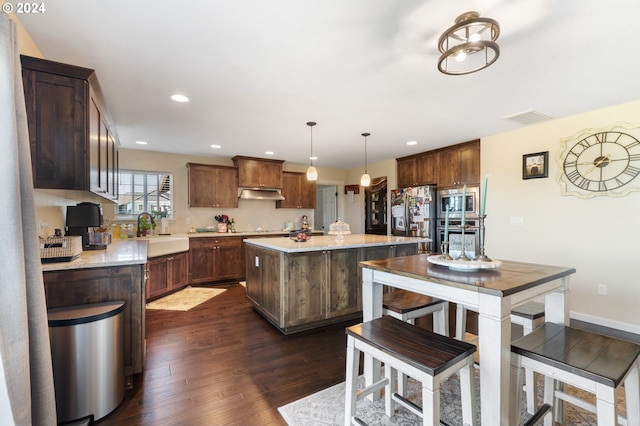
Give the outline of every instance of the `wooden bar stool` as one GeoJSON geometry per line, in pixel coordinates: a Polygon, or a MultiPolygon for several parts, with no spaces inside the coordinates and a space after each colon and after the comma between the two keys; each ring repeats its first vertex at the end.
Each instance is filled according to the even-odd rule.
{"type": "Polygon", "coordinates": [[[425,425],[431,426],[440,425],[440,382],[458,371],[460,378],[463,423],[470,425],[476,425],[475,380],[473,368],[473,355],[476,350],[475,346],[417,327],[389,316],[385,316],[367,322],[346,328],[347,340],[346,381],[345,396],[345,425],[364,425],[363,421],[356,417],[356,401],[385,387],[385,411],[388,416],[393,416],[396,402],[415,414],[422,417],[425,425]],[[357,381],[361,351],[384,363],[385,367],[385,377],[361,390],[357,390],[357,381]],[[421,381],[422,389],[422,408],[406,399],[406,395],[393,392],[398,371],[421,381]]]}
{"type": "MultiPolygon", "coordinates": [[[[546,410],[544,426],[551,426],[555,420],[562,423],[562,419],[555,419],[556,409],[563,400],[597,414],[598,425],[614,426],[623,418],[617,415],[615,395],[616,389],[624,383],[626,399],[627,425],[640,426],[640,379],[638,370],[640,365],[640,345],[638,344],[554,323],[547,323],[532,332],[512,342],[512,365],[516,370],[516,389],[522,389],[522,368],[530,369],[545,376],[544,395],[544,405],[540,410],[546,410]],[[556,388],[556,381],[572,385],[596,395],[595,405],[560,390],[556,388]]],[[[515,414],[520,412],[521,399],[516,397],[515,414]]]]}
{"type": "Polygon", "coordinates": [[[445,336],[449,336],[449,323],[448,319],[449,307],[449,303],[443,300],[405,290],[394,290],[383,295],[383,314],[391,316],[411,324],[415,324],[415,318],[433,314],[433,323],[432,328],[434,332],[441,334],[445,336]]]}
{"type": "MultiPolygon", "coordinates": [[[[449,337],[449,303],[443,300],[401,289],[385,293],[383,296],[383,314],[388,315],[411,324],[415,324],[415,319],[427,315],[432,314],[432,331],[449,337]]],[[[407,375],[399,372],[398,379],[398,393],[403,396],[407,388],[407,375]]]]}
{"type": "MultiPolygon", "coordinates": [[[[523,331],[525,335],[531,332],[531,331],[545,322],[545,308],[543,303],[533,302],[528,302],[514,308],[511,312],[510,318],[512,323],[523,326],[523,331]]],[[[464,336],[466,331],[466,311],[474,309],[464,305],[458,304],[456,311],[456,339],[460,340],[464,340],[464,336]]]]}
{"type": "Polygon", "coordinates": [[[512,324],[517,324],[523,326],[523,334],[526,335],[530,333],[534,329],[544,324],[545,322],[545,307],[543,303],[535,302],[528,302],[524,304],[516,307],[512,309],[510,317],[512,324]]]}
{"type": "MultiPolygon", "coordinates": [[[[523,326],[523,334],[526,335],[536,328],[545,323],[545,307],[543,303],[535,302],[532,301],[513,308],[510,315],[511,323],[523,326]]],[[[536,410],[536,378],[535,374],[532,370],[526,369],[526,374],[524,387],[526,388],[526,406],[528,414],[534,414],[536,410]]],[[[464,340],[466,329],[466,311],[468,307],[458,304],[456,312],[456,339],[464,340]]]]}

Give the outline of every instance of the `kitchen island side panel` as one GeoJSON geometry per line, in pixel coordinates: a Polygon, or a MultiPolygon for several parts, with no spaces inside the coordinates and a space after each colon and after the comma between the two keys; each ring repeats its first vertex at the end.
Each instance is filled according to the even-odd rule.
{"type": "Polygon", "coordinates": [[[284,262],[285,266],[283,291],[287,298],[284,308],[284,322],[287,328],[321,321],[326,318],[325,284],[326,280],[326,253],[322,251],[313,252],[293,253],[284,253],[284,262]]]}

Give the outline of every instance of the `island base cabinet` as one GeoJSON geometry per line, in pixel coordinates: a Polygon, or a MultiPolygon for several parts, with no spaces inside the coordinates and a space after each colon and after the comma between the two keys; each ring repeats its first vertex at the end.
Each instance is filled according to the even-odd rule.
{"type": "Polygon", "coordinates": [[[317,251],[293,252],[284,252],[247,244],[246,249],[246,282],[247,296],[257,311],[284,333],[287,334],[359,317],[362,313],[362,280],[358,262],[366,260],[383,259],[397,255],[416,254],[418,245],[365,247],[317,251]]]}
{"type": "Polygon", "coordinates": [[[326,274],[327,252],[314,251],[288,254],[283,256],[285,267],[284,288],[287,289],[285,302],[284,321],[286,327],[292,327],[323,320],[328,316],[324,297],[326,285],[326,274]]]}
{"type": "Polygon", "coordinates": [[[142,372],[144,364],[145,313],[145,293],[143,265],[124,266],[43,272],[47,309],[113,301],[125,301],[123,314],[124,326],[124,366],[125,382],[130,389],[132,385],[132,375],[142,372]]]}
{"type": "Polygon", "coordinates": [[[359,259],[362,250],[352,249],[344,250],[333,250],[329,252],[328,273],[329,278],[327,282],[328,290],[327,294],[329,307],[328,314],[329,317],[339,317],[343,315],[358,313],[362,311],[361,294],[361,287],[359,277],[359,269],[357,266],[359,259]]]}

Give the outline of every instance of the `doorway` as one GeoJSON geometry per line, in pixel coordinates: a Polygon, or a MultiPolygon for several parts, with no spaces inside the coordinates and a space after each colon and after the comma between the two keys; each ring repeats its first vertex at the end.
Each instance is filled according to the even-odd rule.
{"type": "Polygon", "coordinates": [[[314,230],[322,230],[325,235],[329,232],[329,224],[336,221],[338,216],[337,209],[338,208],[337,199],[338,194],[336,185],[317,185],[316,190],[316,208],[314,212],[314,230]]]}

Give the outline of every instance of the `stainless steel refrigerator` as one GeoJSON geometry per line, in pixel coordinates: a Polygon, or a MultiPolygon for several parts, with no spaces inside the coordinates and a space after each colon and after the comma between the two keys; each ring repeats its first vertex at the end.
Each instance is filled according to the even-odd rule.
{"type": "Polygon", "coordinates": [[[392,234],[398,236],[414,236],[430,238],[433,241],[421,246],[427,248],[420,251],[436,252],[436,231],[437,211],[436,207],[437,199],[437,190],[436,185],[425,185],[399,189],[390,190],[391,202],[391,216],[390,218],[392,234]]]}

